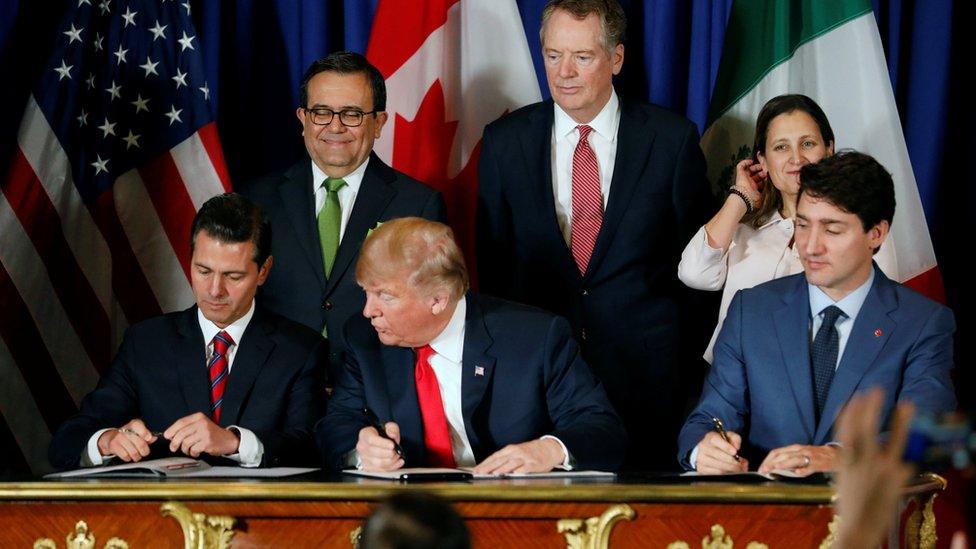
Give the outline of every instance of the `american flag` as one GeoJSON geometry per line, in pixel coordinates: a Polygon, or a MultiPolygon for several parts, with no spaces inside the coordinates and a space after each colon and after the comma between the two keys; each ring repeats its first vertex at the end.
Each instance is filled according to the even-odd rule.
{"type": "Polygon", "coordinates": [[[45,453],[53,431],[70,415],[108,367],[126,326],[146,318],[189,306],[193,301],[189,283],[189,230],[193,214],[207,198],[231,189],[215,125],[199,42],[190,19],[190,3],[168,0],[78,0],[63,20],[54,51],[26,106],[9,172],[0,183],[0,415],[26,461],[37,474],[49,469],[45,453]]]}

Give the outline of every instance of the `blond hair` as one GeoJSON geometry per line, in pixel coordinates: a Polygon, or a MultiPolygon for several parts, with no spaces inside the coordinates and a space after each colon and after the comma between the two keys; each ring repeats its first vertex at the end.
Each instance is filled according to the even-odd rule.
{"type": "Polygon", "coordinates": [[[439,290],[447,291],[453,301],[460,300],[469,287],[469,278],[462,253],[455,241],[452,230],[447,225],[417,217],[408,217],[391,220],[383,223],[369,234],[362,246],[356,268],[357,283],[363,284],[372,280],[388,280],[403,276],[404,272],[408,273],[406,281],[409,285],[429,295],[439,290]]]}

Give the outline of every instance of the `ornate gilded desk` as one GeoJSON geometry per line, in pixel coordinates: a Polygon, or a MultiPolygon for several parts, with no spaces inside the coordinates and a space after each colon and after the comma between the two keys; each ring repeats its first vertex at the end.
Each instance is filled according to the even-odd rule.
{"type": "MultiPolygon", "coordinates": [[[[735,548],[818,547],[829,540],[836,523],[831,505],[832,491],[828,485],[784,484],[683,483],[646,477],[623,477],[614,482],[582,480],[517,480],[459,483],[400,484],[364,479],[331,478],[320,481],[132,481],[110,480],[0,483],[0,547],[161,547],[351,547],[362,520],[377,501],[397,490],[427,490],[450,500],[465,519],[477,547],[535,547],[595,549],[599,547],[735,548]],[[84,540],[74,545],[66,537],[84,540]]],[[[935,534],[932,501],[945,482],[932,474],[918,479],[906,492],[905,541],[908,546],[934,547],[935,534]]]]}

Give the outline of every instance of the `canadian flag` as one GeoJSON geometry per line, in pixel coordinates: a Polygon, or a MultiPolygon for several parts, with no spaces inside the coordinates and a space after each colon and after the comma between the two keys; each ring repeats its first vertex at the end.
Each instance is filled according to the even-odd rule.
{"type": "Polygon", "coordinates": [[[366,56],[386,78],[389,121],[373,148],[380,158],[397,169],[442,191],[447,205],[450,223],[466,256],[470,272],[474,272],[474,224],[477,201],[477,163],[484,126],[508,112],[541,99],[526,37],[515,2],[511,0],[380,0],[375,15],[366,56]]]}

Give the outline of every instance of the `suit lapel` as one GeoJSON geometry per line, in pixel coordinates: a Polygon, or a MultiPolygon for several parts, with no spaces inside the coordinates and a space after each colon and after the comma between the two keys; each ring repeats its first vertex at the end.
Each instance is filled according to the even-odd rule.
{"type": "Polygon", "coordinates": [[[895,323],[887,314],[897,307],[897,300],[890,281],[879,270],[875,268],[875,278],[870,291],[857,315],[842,356],[828,393],[821,421],[818,427],[815,442],[820,443],[828,442],[837,415],[853,394],[863,376],[870,368],[896,327],[895,323]]]}
{"type": "Polygon", "coordinates": [[[462,410],[466,434],[477,463],[487,457],[482,447],[482,442],[473,420],[491,382],[495,368],[495,358],[487,353],[493,341],[486,327],[483,313],[476,297],[469,292],[465,298],[467,306],[462,359],[462,376],[461,380],[462,410]]]}
{"type": "MultiPolygon", "coordinates": [[[[564,276],[575,283],[581,278],[576,264],[560,230],[556,215],[553,191],[552,156],[552,136],[554,121],[554,109],[552,101],[548,100],[532,114],[527,130],[521,135],[522,148],[525,155],[524,162],[526,177],[525,181],[509,182],[519,188],[516,192],[521,193],[524,187],[532,200],[532,211],[538,214],[535,218],[539,228],[536,232],[547,240],[539,249],[552,250],[554,254],[553,260],[557,261],[564,276]]],[[[531,220],[522,220],[519,222],[531,222],[531,220]]]]}
{"type": "Polygon", "coordinates": [[[270,323],[265,322],[261,310],[257,309],[241,338],[228,379],[223,400],[220,425],[224,426],[233,425],[239,422],[242,406],[253,386],[255,379],[267,361],[275,345],[271,335],[274,329],[270,323]]]}
{"type": "Polygon", "coordinates": [[[181,313],[177,319],[177,330],[181,339],[174,347],[174,351],[179,375],[179,382],[186,405],[189,413],[200,412],[209,415],[211,403],[210,396],[209,376],[206,366],[206,347],[197,318],[197,308],[194,306],[181,313]]]}
{"type": "Polygon", "coordinates": [[[645,170],[656,134],[652,127],[647,122],[647,116],[634,108],[628,103],[621,101],[621,116],[617,136],[617,146],[614,167],[605,214],[584,279],[589,279],[596,270],[611,244],[617,229],[631,202],[632,197],[645,170]]]}
{"type": "MultiPolygon", "coordinates": [[[[783,298],[783,306],[773,314],[774,324],[783,359],[782,366],[790,383],[796,404],[801,413],[801,422],[805,431],[805,440],[812,440],[816,429],[812,376],[810,367],[809,344],[809,323],[810,319],[809,300],[806,279],[802,275],[796,277],[794,290],[783,298]]],[[[771,371],[771,375],[778,375],[776,371],[771,371]]]]}
{"type": "Polygon", "coordinates": [[[375,227],[381,216],[397,192],[388,184],[396,177],[391,169],[372,152],[350,216],[338,249],[332,272],[326,285],[327,292],[331,292],[356,257],[369,230],[375,227]]]}
{"type": "Polygon", "coordinates": [[[297,238],[297,245],[300,246],[318,278],[321,287],[325,287],[326,283],[322,255],[319,241],[312,186],[312,177],[310,160],[296,165],[285,173],[285,181],[277,188],[297,238]]]}
{"type": "Polygon", "coordinates": [[[424,430],[417,397],[414,373],[415,359],[413,351],[407,348],[382,345],[378,352],[382,355],[380,362],[385,370],[389,409],[386,416],[380,415],[380,421],[394,421],[399,425],[401,433],[401,444],[407,457],[407,466],[423,466],[426,462],[426,450],[424,442],[424,430]]]}

